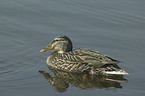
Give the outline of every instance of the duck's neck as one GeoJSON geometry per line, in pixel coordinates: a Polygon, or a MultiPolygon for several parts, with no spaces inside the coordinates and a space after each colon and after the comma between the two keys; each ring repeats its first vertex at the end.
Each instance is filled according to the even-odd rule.
{"type": "Polygon", "coordinates": [[[58,51],[58,53],[66,53],[63,51],[58,51]]]}
{"type": "Polygon", "coordinates": [[[64,51],[60,50],[57,52],[59,53],[64,53],[72,51],[72,49],[70,50],[64,50],[66,51],[62,50],[64,51]]]}

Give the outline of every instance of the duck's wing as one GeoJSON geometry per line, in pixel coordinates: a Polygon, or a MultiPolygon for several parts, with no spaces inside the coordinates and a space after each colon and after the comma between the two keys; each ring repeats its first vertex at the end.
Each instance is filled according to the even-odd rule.
{"type": "Polygon", "coordinates": [[[94,50],[83,48],[79,48],[81,49],[77,49],[73,51],[72,51],[75,57],[79,58],[81,61],[86,62],[90,65],[97,66],[98,67],[108,64],[117,64],[119,61],[116,60],[111,57],[106,55],[94,50]]]}

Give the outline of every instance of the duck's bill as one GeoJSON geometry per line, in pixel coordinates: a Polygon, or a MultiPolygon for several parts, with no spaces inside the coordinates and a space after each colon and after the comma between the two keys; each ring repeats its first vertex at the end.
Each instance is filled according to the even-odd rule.
{"type": "Polygon", "coordinates": [[[40,53],[48,51],[54,49],[53,47],[47,47],[45,48],[40,50],[40,53]]]}

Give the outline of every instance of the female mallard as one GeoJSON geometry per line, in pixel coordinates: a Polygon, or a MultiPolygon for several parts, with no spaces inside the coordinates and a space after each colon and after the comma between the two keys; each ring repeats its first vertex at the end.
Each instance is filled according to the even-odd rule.
{"type": "Polygon", "coordinates": [[[129,73],[124,70],[123,70],[116,65],[119,61],[116,60],[112,58],[97,51],[89,49],[84,48],[80,48],[78,49],[72,50],[72,43],[70,39],[66,36],[59,36],[55,38],[54,38],[50,44],[45,48],[40,50],[41,53],[44,52],[54,49],[55,49],[59,50],[53,53],[48,57],[46,62],[47,62],[48,65],[61,70],[71,72],[83,73],[84,72],[90,74],[127,74],[129,73]]]}

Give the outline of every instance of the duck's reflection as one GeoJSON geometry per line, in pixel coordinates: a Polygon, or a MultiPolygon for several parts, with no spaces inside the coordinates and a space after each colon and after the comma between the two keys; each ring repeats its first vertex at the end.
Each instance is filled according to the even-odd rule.
{"type": "Polygon", "coordinates": [[[44,75],[44,76],[50,83],[50,84],[54,89],[55,90],[59,92],[63,92],[66,91],[69,86],[69,84],[74,85],[72,86],[78,87],[82,89],[97,88],[101,89],[112,88],[123,88],[123,86],[121,86],[120,82],[127,82],[127,81],[123,76],[111,75],[106,76],[102,75],[88,75],[84,74],[72,73],[61,71],[53,68],[49,66],[47,67],[53,72],[55,76],[52,76],[48,73],[43,72],[45,71],[39,71],[40,73],[44,75]]]}

